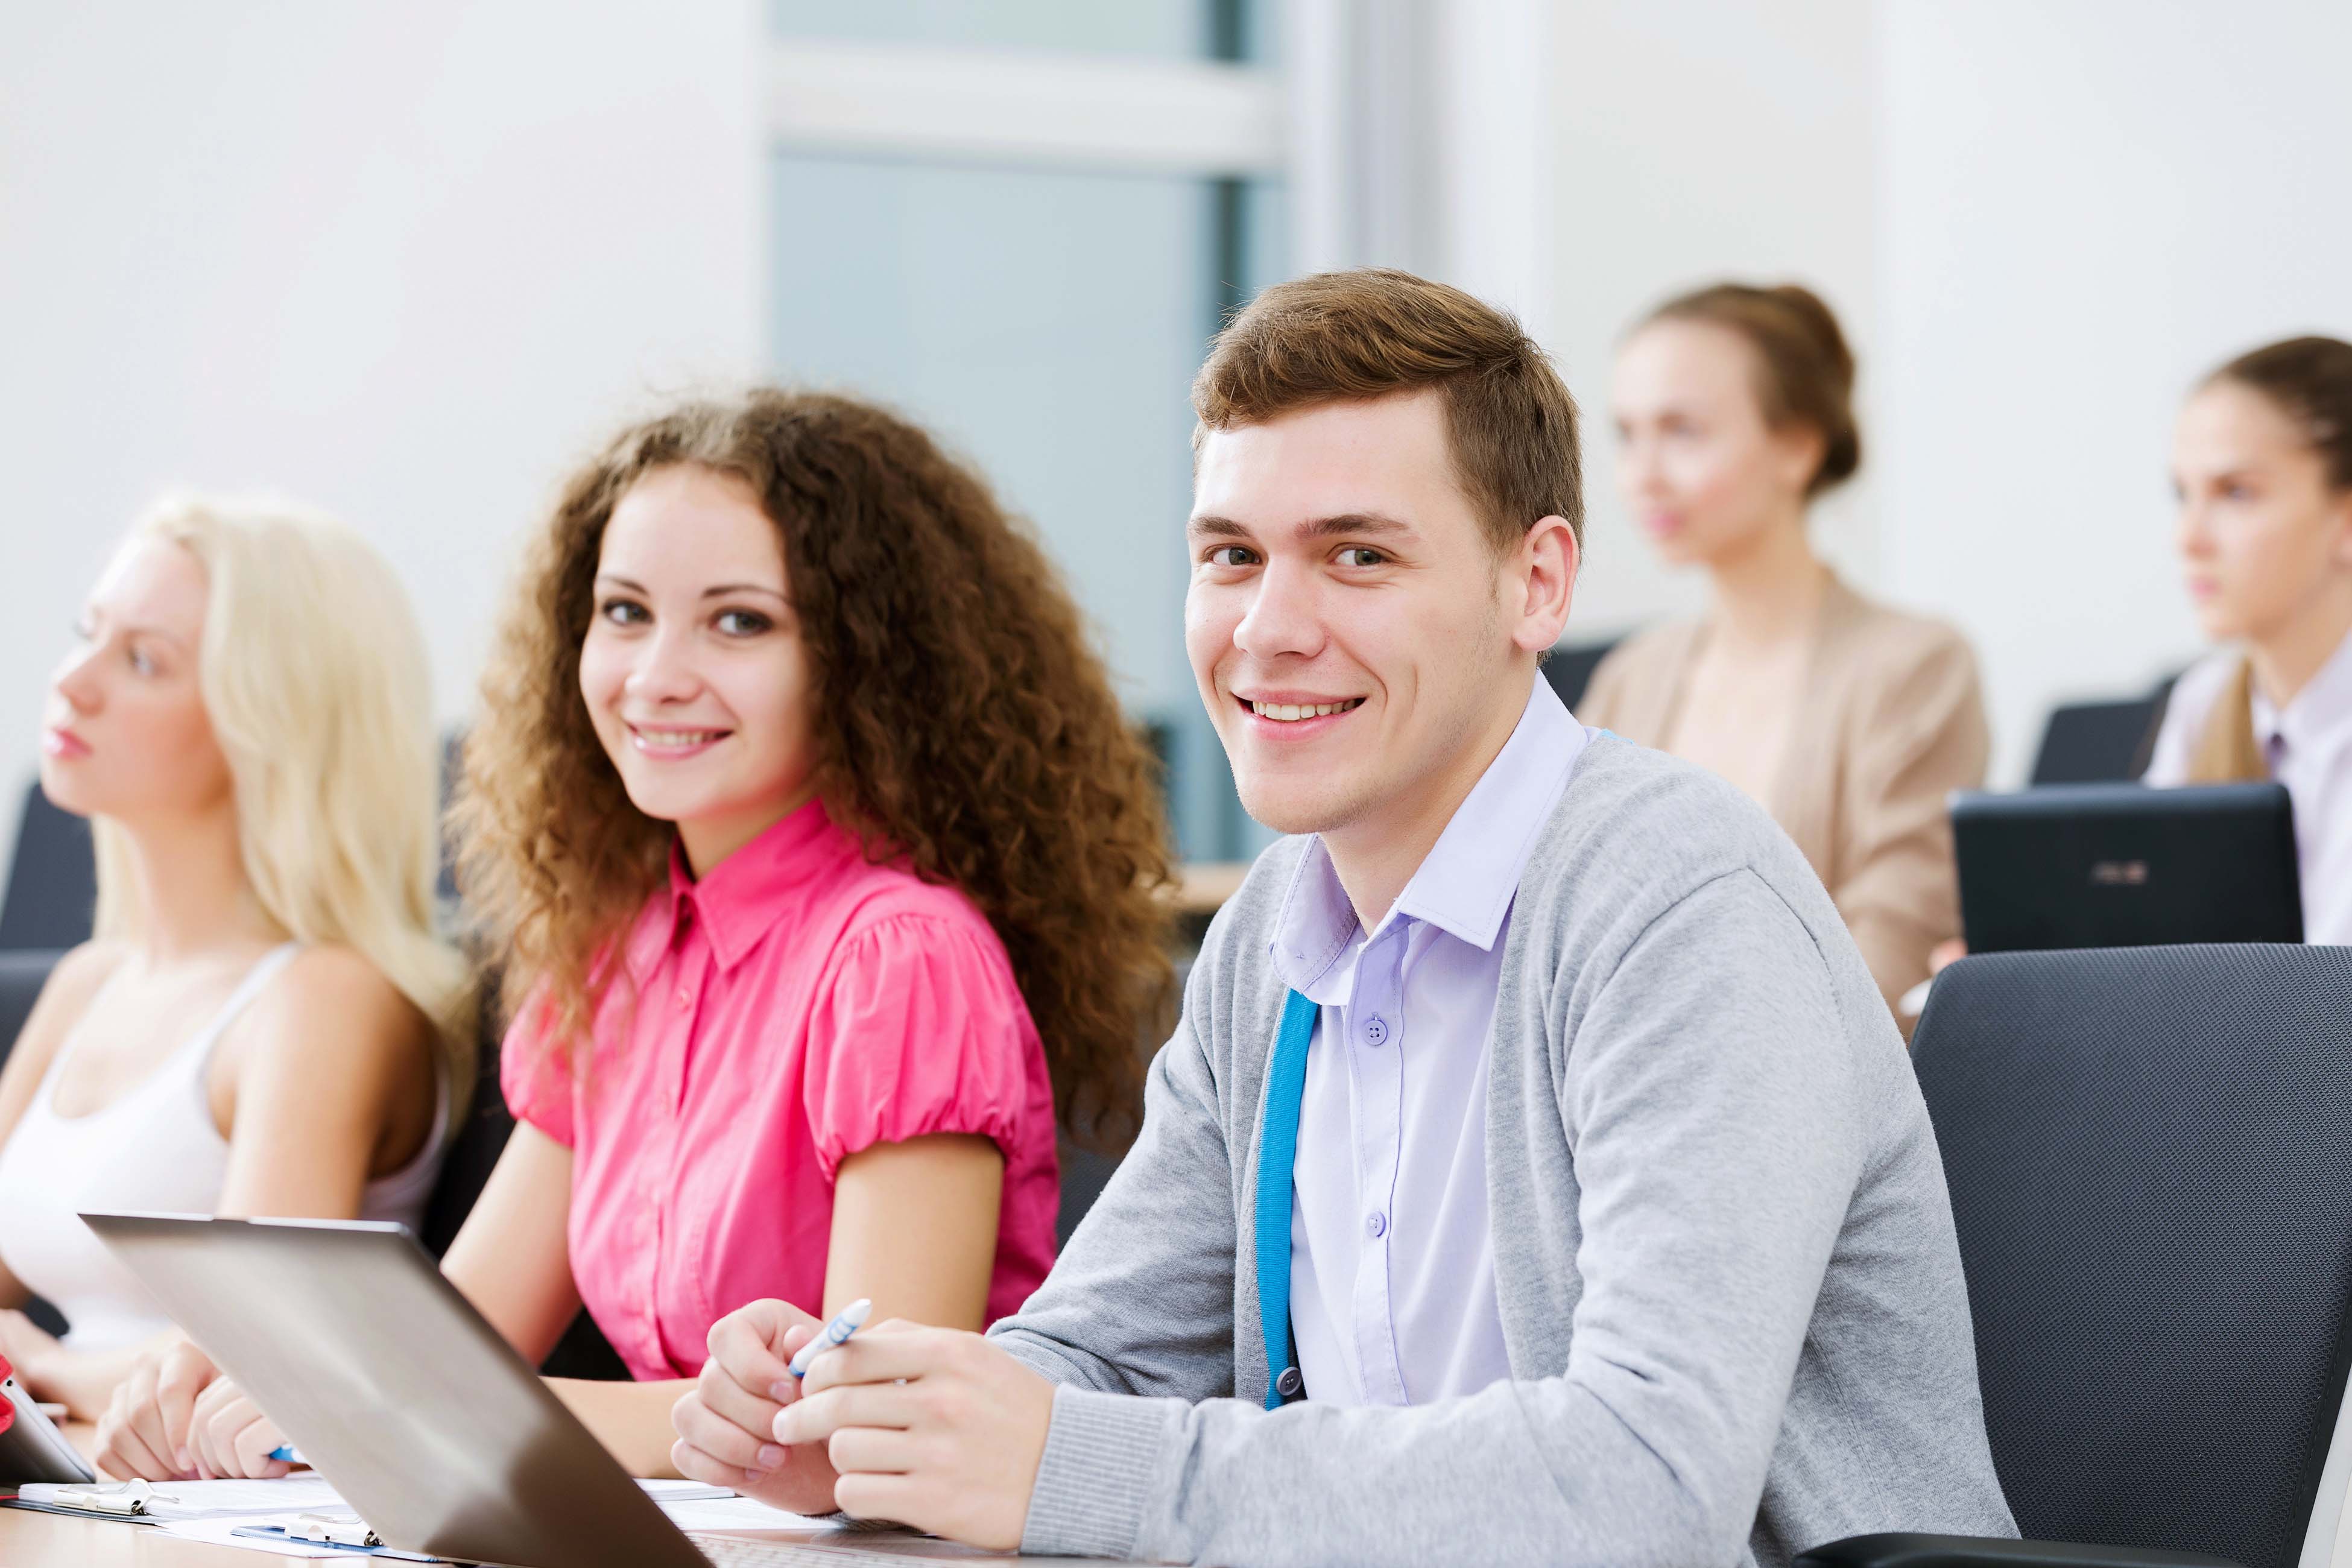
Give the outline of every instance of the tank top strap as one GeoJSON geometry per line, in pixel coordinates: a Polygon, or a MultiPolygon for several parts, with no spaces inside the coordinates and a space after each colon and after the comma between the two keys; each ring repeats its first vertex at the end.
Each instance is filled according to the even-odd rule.
{"type": "Polygon", "coordinates": [[[176,1067],[200,1078],[219,1038],[261,992],[302,950],[301,942],[289,941],[274,948],[258,959],[208,1021],[182,1049],[176,1067]]]}

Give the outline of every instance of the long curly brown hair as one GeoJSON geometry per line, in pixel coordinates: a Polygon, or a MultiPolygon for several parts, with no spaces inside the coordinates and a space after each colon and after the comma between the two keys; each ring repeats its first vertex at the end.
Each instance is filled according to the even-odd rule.
{"type": "Polygon", "coordinates": [[[557,1038],[579,1044],[614,975],[603,959],[664,878],[675,829],[635,808],[595,734],[578,682],[603,533],[617,501],[648,470],[688,463],[741,478],[776,526],[814,680],[817,792],[835,818],[861,837],[870,859],[894,861],[970,896],[1002,939],[1043,1042],[1063,1123],[1088,1141],[1112,1144],[1133,1131],[1145,1033],[1163,1024],[1172,991],[1167,951],[1169,849],[1152,758],[1121,712],[1076,606],[1037,542],[1002,510],[984,482],[904,419],[847,397],[761,388],[727,400],[693,402],[625,429],[570,479],[530,552],[482,683],[483,713],[467,738],[454,820],[465,899],[506,961],[507,1006],[539,994],[557,1038]]]}

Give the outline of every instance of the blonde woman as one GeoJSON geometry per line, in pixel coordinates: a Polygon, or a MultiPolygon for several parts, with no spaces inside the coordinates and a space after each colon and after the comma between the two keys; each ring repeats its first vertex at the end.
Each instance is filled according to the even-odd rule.
{"type": "Polygon", "coordinates": [[[471,1081],[467,965],[433,931],[436,783],[425,648],[399,584],[380,556],[347,527],[284,508],[183,500],[162,505],[135,527],[90,594],[49,694],[41,741],[41,785],[53,802],[93,820],[100,880],[95,938],[60,961],[0,1073],[0,1350],[37,1395],[95,1420],[121,1384],[173,1330],[75,1215],[89,1208],[417,1220],[460,1093],[471,1081]],[[61,1309],[70,1331],[55,1341],[15,1310],[36,1292],[61,1309]]]}

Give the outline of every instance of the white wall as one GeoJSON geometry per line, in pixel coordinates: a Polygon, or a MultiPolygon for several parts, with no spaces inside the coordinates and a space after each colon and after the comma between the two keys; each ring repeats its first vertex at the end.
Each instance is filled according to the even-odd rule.
{"type": "Polygon", "coordinates": [[[1884,583],[1892,593],[1948,614],[1976,638],[1994,704],[1999,777],[2021,780],[2045,708],[2066,696],[2130,689],[2188,660],[2200,646],[2173,567],[2167,457],[2179,397],[2204,370],[2253,343],[2309,330],[2352,335],[2352,139],[2346,135],[2343,65],[2352,55],[2352,10],[2328,0],[1974,0],[1965,6],[1905,0],[1880,14],[1880,352],[1887,441],[1884,583]]]}
{"type": "Polygon", "coordinates": [[[278,490],[320,504],[370,532],[403,573],[429,634],[444,716],[464,710],[513,548],[569,459],[654,391],[755,373],[761,358],[761,142],[754,89],[760,21],[749,0],[645,5],[549,0],[410,0],[399,5],[301,5],[269,0],[97,0],[0,8],[0,818],[13,827],[14,787],[31,770],[45,675],[63,650],[76,605],[122,526],[162,487],[278,490]]]}
{"type": "MultiPolygon", "coordinates": [[[[1698,577],[1664,570],[1617,500],[1607,392],[1614,347],[1628,324],[1669,294],[1717,279],[1805,282],[1831,301],[1858,348],[1866,446],[1882,390],[1874,300],[1870,0],[1561,0],[1551,19],[1558,150],[1553,161],[1557,288],[1547,339],[1586,418],[1588,561],[1567,637],[1572,642],[1600,637],[1703,602],[1698,577]]],[[[1819,508],[1814,527],[1822,550],[1863,583],[1873,581],[1884,468],[1870,452],[1862,476],[1819,508]]]]}

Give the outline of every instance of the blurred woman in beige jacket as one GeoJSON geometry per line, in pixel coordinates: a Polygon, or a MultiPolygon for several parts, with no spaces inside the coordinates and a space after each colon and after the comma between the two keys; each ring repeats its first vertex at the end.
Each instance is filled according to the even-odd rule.
{"type": "Polygon", "coordinates": [[[1959,931],[1947,795],[1982,784],[1990,744],[1974,657],[1950,626],[1869,601],[1847,587],[1813,552],[1804,528],[1809,501],[1857,470],[1862,448],[1851,403],[1854,363],[1832,312],[1807,289],[1724,284],[1673,300],[1642,321],[1622,345],[1612,388],[1621,489],[1636,520],[1667,560],[1705,567],[1713,591],[1707,613],[1633,636],[1602,661],[1576,711],[1580,720],[1710,766],[1765,805],[1801,847],[1836,901],[1890,1006],[1928,973],[1930,950],[1959,931]]]}

